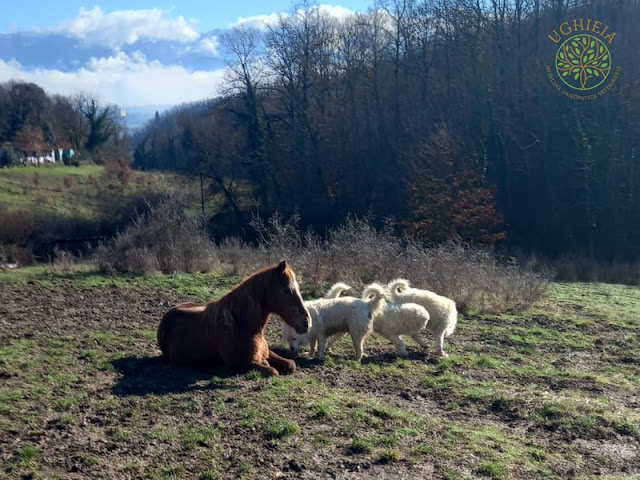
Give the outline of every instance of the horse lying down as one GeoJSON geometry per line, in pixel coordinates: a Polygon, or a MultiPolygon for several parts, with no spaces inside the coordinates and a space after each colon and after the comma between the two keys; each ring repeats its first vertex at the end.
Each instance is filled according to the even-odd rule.
{"type": "MultiPolygon", "coordinates": [[[[398,355],[407,356],[407,349],[400,336],[408,335],[423,348],[427,348],[426,343],[420,338],[419,334],[428,324],[430,317],[428,312],[424,307],[413,303],[398,304],[386,301],[387,291],[380,283],[372,283],[363,289],[362,299],[381,298],[379,306],[373,317],[373,331],[383,336],[392,342],[398,355]]],[[[342,335],[338,334],[332,337],[329,343],[330,348],[342,335]]]]}
{"type": "Polygon", "coordinates": [[[302,346],[310,343],[310,355],[321,361],[325,357],[327,339],[333,335],[349,333],[353,343],[357,360],[361,360],[364,354],[364,342],[372,330],[373,323],[372,319],[378,313],[383,296],[373,296],[365,301],[354,297],[339,297],[342,292],[349,289],[348,285],[339,282],[333,286],[324,298],[304,302],[312,318],[312,324],[310,330],[306,333],[301,334],[293,329],[290,325],[283,323],[282,327],[284,340],[289,344],[292,353],[297,353],[302,346]]]}
{"type": "Polygon", "coordinates": [[[295,362],[281,357],[271,350],[264,335],[265,327],[271,313],[278,314],[298,335],[307,332],[311,323],[311,317],[303,302],[294,271],[283,261],[277,265],[265,268],[249,277],[218,300],[213,300],[204,305],[187,302],[176,305],[163,316],[157,332],[158,344],[165,358],[172,364],[209,365],[224,365],[236,371],[255,369],[268,376],[295,372],[295,362]]]}

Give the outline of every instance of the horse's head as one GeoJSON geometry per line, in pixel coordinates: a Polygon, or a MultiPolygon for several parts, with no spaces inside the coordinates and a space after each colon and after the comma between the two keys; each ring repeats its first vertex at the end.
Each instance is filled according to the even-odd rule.
{"type": "Polygon", "coordinates": [[[276,278],[274,282],[276,287],[272,293],[270,301],[272,302],[271,308],[272,312],[277,314],[299,334],[305,333],[309,330],[311,323],[311,318],[302,298],[297,280],[294,272],[287,264],[284,260],[275,267],[274,272],[276,278]]]}

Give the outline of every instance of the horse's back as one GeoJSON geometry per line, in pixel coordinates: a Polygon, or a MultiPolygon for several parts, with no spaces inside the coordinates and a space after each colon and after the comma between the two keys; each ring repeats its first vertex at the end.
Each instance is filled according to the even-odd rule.
{"type": "Polygon", "coordinates": [[[209,363],[218,360],[213,337],[213,329],[205,313],[207,306],[189,302],[184,302],[173,307],[164,315],[158,328],[157,336],[158,344],[164,356],[172,363],[179,364],[209,363]]]}

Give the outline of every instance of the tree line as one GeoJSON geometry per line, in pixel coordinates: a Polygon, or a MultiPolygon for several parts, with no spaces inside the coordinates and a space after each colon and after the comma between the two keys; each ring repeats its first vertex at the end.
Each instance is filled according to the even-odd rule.
{"type": "Polygon", "coordinates": [[[21,154],[34,152],[39,154],[52,148],[72,149],[80,155],[66,159],[72,162],[77,162],[81,155],[88,159],[102,164],[107,158],[127,156],[125,129],[119,115],[119,109],[116,105],[104,104],[92,95],[80,93],[74,96],[49,95],[39,86],[33,83],[20,81],[11,81],[0,85],[0,143],[2,147],[0,154],[0,166],[16,164],[21,154]]]}
{"type": "Polygon", "coordinates": [[[640,166],[638,162],[640,115],[639,68],[636,50],[640,37],[640,5],[635,1],[500,0],[380,0],[367,12],[339,21],[306,2],[264,32],[241,27],[220,38],[229,60],[226,95],[213,102],[179,108],[150,122],[137,138],[134,163],[141,168],[171,168],[203,175],[228,214],[216,220],[230,226],[242,224],[250,210],[265,216],[278,210],[284,216],[298,212],[303,223],[321,231],[342,221],[348,213],[397,218],[406,231],[432,243],[455,236],[482,243],[494,243],[552,255],[573,252],[605,258],[637,257],[640,240],[640,166]],[[583,18],[597,20],[616,35],[607,43],[614,66],[621,66],[615,83],[594,100],[576,100],[556,90],[547,75],[547,65],[553,66],[558,45],[553,41],[562,23],[583,18]]]}
{"type": "MultiPolygon", "coordinates": [[[[216,212],[208,212],[210,231],[217,236],[240,232],[252,217],[294,216],[319,233],[341,224],[348,214],[365,215],[381,224],[391,216],[405,232],[435,244],[452,237],[554,256],[573,252],[605,259],[637,258],[640,241],[640,167],[638,163],[640,104],[638,46],[640,11],[638,0],[595,1],[549,0],[379,0],[366,12],[338,21],[310,2],[303,2],[265,31],[239,27],[219,38],[229,64],[223,96],[180,107],[156,117],[132,137],[133,164],[138,168],[177,170],[201,177],[202,193],[216,198],[216,212]],[[579,100],[557,90],[546,69],[555,70],[556,36],[589,20],[608,27],[609,40],[592,29],[583,33],[605,40],[613,65],[604,90],[592,100],[579,100]]],[[[16,133],[17,122],[4,119],[0,131],[16,133]]],[[[0,103],[8,89],[0,90],[0,103]]]]}

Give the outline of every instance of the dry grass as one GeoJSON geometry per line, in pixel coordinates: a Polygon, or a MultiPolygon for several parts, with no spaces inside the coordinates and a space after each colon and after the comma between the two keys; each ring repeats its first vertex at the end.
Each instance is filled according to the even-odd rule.
{"type": "Polygon", "coordinates": [[[152,274],[159,271],[165,273],[212,271],[219,267],[219,262],[215,254],[215,249],[197,220],[185,214],[185,206],[175,200],[167,200],[156,206],[149,205],[146,212],[138,214],[132,223],[123,231],[118,233],[112,241],[100,245],[95,254],[95,259],[99,268],[108,273],[121,272],[137,274],[152,274]]]}
{"type": "Polygon", "coordinates": [[[455,300],[462,312],[468,310],[491,312],[524,309],[543,296],[550,275],[548,271],[540,268],[536,271],[522,266],[513,258],[502,259],[486,249],[459,242],[451,242],[433,247],[428,247],[416,241],[396,236],[393,232],[393,225],[389,224],[378,230],[365,218],[348,217],[342,226],[328,232],[326,240],[313,232],[299,230],[296,216],[287,222],[277,215],[267,220],[256,219],[252,224],[258,233],[259,243],[254,247],[236,240],[228,240],[219,247],[218,255],[222,263],[231,265],[231,271],[244,274],[262,265],[275,262],[282,258],[290,259],[312,294],[319,295],[328,284],[337,281],[346,281],[357,287],[373,281],[386,282],[397,277],[408,278],[418,287],[430,289],[455,300]]]}

